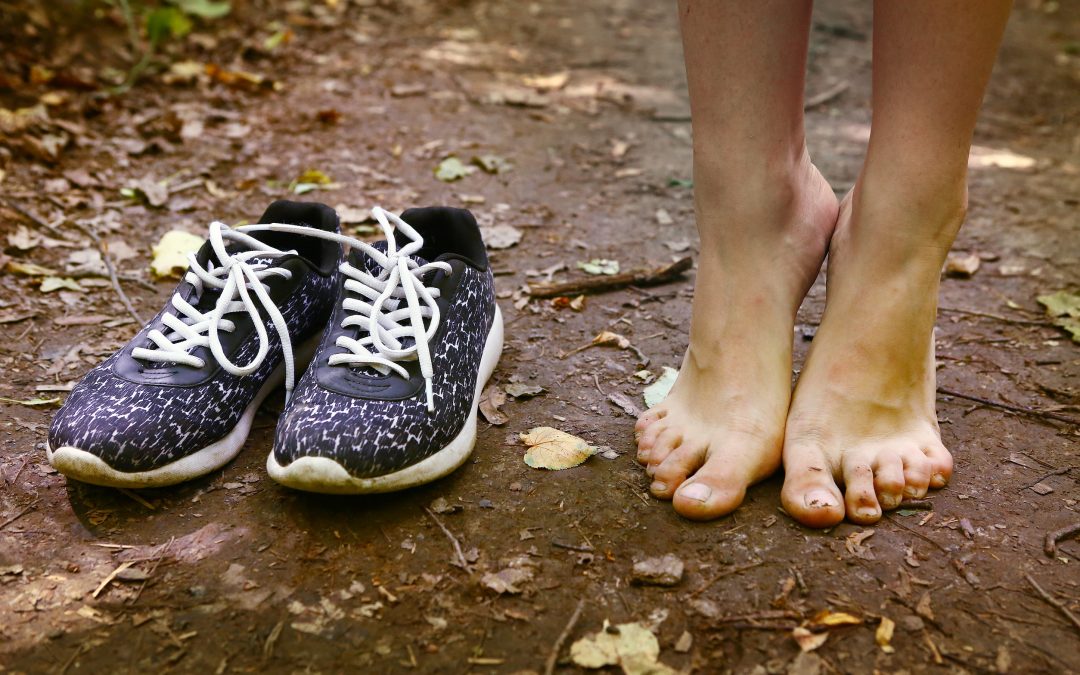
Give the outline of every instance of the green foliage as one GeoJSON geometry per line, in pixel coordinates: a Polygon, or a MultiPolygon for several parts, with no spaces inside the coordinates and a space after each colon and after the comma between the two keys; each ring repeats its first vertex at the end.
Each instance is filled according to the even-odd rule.
{"type": "Polygon", "coordinates": [[[127,25],[133,49],[140,55],[140,59],[133,67],[122,90],[130,87],[149,64],[161,45],[168,40],[183,38],[193,30],[196,20],[216,20],[228,15],[232,9],[231,0],[166,0],[160,3],[147,0],[105,0],[109,4],[119,8],[127,25]],[[145,46],[139,35],[140,26],[144,29],[146,38],[145,46]]]}

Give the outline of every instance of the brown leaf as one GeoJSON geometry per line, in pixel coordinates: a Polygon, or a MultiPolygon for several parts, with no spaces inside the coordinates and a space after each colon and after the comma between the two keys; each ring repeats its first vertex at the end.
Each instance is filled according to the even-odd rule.
{"type": "Polygon", "coordinates": [[[479,404],[479,410],[481,414],[488,423],[497,426],[501,426],[507,423],[509,420],[508,416],[499,409],[506,401],[506,394],[502,388],[493,383],[489,383],[483,390],[479,404]]]}

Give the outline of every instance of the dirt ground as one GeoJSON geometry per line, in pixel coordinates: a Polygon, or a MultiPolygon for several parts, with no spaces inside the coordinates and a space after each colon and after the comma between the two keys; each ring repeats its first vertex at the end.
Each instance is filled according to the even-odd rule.
{"type": "MultiPolygon", "coordinates": [[[[495,382],[542,386],[542,394],[507,401],[504,426],[483,425],[472,461],[448,479],[403,493],[367,498],[332,498],[288,491],[264,474],[281,396],[268,401],[242,454],[222,471],[176,488],[126,492],[71,483],[48,467],[42,445],[54,405],[0,403],[0,668],[12,672],[541,672],[581,601],[581,611],[557,653],[556,672],[575,672],[569,644],[611,624],[641,622],[656,632],[662,663],[687,673],[1080,672],[1080,575],[1080,540],[1065,536],[1053,556],[1043,552],[1046,534],[1080,523],[1078,442],[1080,350],[1047,320],[1035,296],[1080,286],[1080,5],[1021,1],[1010,25],[975,141],[969,219],[955,250],[981,256],[973,277],[944,279],[937,341],[942,432],[958,463],[953,483],[925,503],[887,515],[877,527],[802,528],[779,509],[780,475],[751,489],[746,504],[731,516],[708,524],[690,523],[647,495],[647,479],[633,459],[632,417],[608,396],[621,393],[643,408],[638,370],[677,367],[685,344],[693,280],[589,296],[580,312],[521,294],[528,281],[579,279],[577,261],[608,257],[626,269],[694,254],[688,107],[673,3],[642,0],[249,2],[170,45],[131,91],[109,95],[107,79],[132,64],[116,14],[63,15],[0,0],[0,107],[12,110],[46,101],[49,114],[24,130],[0,126],[0,264],[0,397],[13,401],[55,397],[138,330],[102,270],[90,231],[106,246],[136,311],[146,318],[166,301],[174,282],[150,281],[150,246],[171,228],[202,232],[209,220],[253,220],[310,168],[333,182],[302,197],[353,208],[467,204],[486,226],[513,225],[524,239],[491,254],[508,333],[495,382]],[[555,426],[613,451],[564,472],[526,467],[518,433],[539,425],[555,426]],[[513,168],[442,183],[432,172],[444,157],[503,156],[513,168]],[[670,553],[686,570],[674,586],[631,584],[634,561],[670,553]],[[640,351],[596,348],[562,356],[605,329],[621,333],[640,351]],[[48,293],[28,263],[44,266],[75,282],[48,293]],[[887,648],[877,643],[884,617],[896,625],[887,648]],[[459,543],[469,565],[464,570],[437,519],[459,543]],[[424,508],[440,497],[458,510],[431,515],[424,508]],[[491,574],[509,569],[518,581],[500,589],[491,574]],[[167,66],[188,61],[221,67],[191,72],[167,66]],[[803,655],[793,632],[807,641],[827,641],[803,655]]],[[[871,2],[830,0],[817,3],[811,51],[808,122],[812,155],[840,193],[851,187],[868,132],[871,2]]],[[[825,301],[822,277],[804,304],[795,337],[798,368],[825,301]]]]}

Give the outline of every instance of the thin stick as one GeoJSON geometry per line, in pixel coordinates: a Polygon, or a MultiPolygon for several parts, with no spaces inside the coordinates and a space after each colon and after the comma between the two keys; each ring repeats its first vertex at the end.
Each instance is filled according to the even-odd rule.
{"type": "Polygon", "coordinates": [[[1050,322],[1024,319],[1016,319],[1000,315],[984,312],[957,308],[939,307],[938,311],[944,313],[951,313],[994,320],[1009,324],[1052,328],[1056,326],[1050,322]]]}
{"type": "Polygon", "coordinates": [[[813,96],[807,99],[804,104],[804,110],[809,110],[824,104],[836,98],[846,91],[850,86],[849,82],[845,80],[840,82],[832,87],[813,96]]]}
{"type": "Polygon", "coordinates": [[[1047,533],[1044,542],[1044,552],[1047,556],[1052,558],[1056,556],[1057,552],[1057,544],[1060,540],[1071,537],[1080,533],[1080,523],[1076,523],[1072,525],[1052,532],[1047,533]]]}
{"type": "Polygon", "coordinates": [[[696,590],[690,593],[688,597],[696,597],[712,586],[717,581],[725,577],[733,575],[762,565],[765,561],[759,561],[747,564],[727,569],[720,572],[709,579],[706,583],[696,590]]]}
{"type": "Polygon", "coordinates": [[[575,627],[583,611],[585,600],[581,598],[570,617],[565,627],[556,640],[546,661],[545,668],[545,675],[551,675],[554,673],[558,658],[559,653],[575,627]]]}
{"type": "Polygon", "coordinates": [[[124,291],[118,280],[117,273],[107,249],[98,235],[95,229],[72,220],[73,225],[92,239],[99,251],[106,266],[112,286],[124,306],[130,315],[134,318],[137,323],[141,324],[145,323],[136,311],[130,300],[124,291]]]}
{"type": "Polygon", "coordinates": [[[118,491],[146,508],[150,510],[155,510],[156,508],[153,504],[132,490],[125,488],[117,488],[118,491]]]}
{"type": "Polygon", "coordinates": [[[1080,632],[1080,618],[1077,618],[1068,608],[1065,603],[1054,598],[1039,585],[1029,573],[1025,573],[1025,577],[1036,591],[1045,601],[1059,609],[1080,632]]]}
{"type": "Polygon", "coordinates": [[[1,524],[0,525],[0,530],[2,530],[31,511],[37,504],[39,500],[34,500],[33,502],[24,508],[17,514],[1,524]]]}
{"type": "Polygon", "coordinates": [[[463,553],[461,546],[458,540],[433,512],[425,505],[424,510],[427,514],[444,533],[451,542],[455,553],[462,568],[467,573],[472,573],[463,553]]]}
{"type": "Polygon", "coordinates": [[[1080,420],[1054,413],[1021,406],[1016,406],[955,391],[938,386],[937,393],[944,395],[972,401],[984,405],[1038,418],[1050,419],[1074,425],[1080,425],[1080,420]]]}
{"type": "Polygon", "coordinates": [[[166,553],[173,543],[176,537],[171,537],[169,541],[162,547],[154,562],[136,593],[129,603],[130,605],[134,605],[139,599],[143,591],[157,569],[166,553]]]}
{"type": "Polygon", "coordinates": [[[571,295],[591,294],[609,291],[632,285],[652,285],[670,282],[680,277],[692,267],[692,258],[688,256],[673,263],[653,268],[638,268],[621,274],[596,276],[565,282],[532,284],[528,284],[528,293],[532,298],[546,298],[571,295]]]}

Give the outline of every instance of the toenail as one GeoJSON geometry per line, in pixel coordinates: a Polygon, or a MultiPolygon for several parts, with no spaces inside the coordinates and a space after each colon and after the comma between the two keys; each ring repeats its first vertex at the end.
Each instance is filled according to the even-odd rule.
{"type": "Polygon", "coordinates": [[[650,486],[650,490],[655,493],[661,492],[665,492],[667,490],[667,486],[664,482],[655,481],[650,486]]]}
{"type": "Polygon", "coordinates": [[[857,513],[860,517],[865,518],[872,518],[878,516],[878,510],[872,507],[867,506],[857,509],[857,513]]]}
{"type": "Polygon", "coordinates": [[[825,508],[837,506],[838,504],[835,498],[830,492],[823,490],[817,490],[807,493],[804,499],[807,506],[817,508],[825,508]]]}
{"type": "Polygon", "coordinates": [[[943,474],[939,473],[934,474],[931,480],[931,483],[938,487],[944,486],[946,482],[943,474]]]}
{"type": "Polygon", "coordinates": [[[880,499],[883,508],[888,509],[886,510],[896,508],[899,504],[901,500],[893,495],[882,495],[880,499]]]}
{"type": "Polygon", "coordinates": [[[711,494],[712,490],[707,485],[700,483],[693,483],[683,487],[679,492],[679,495],[685,498],[703,502],[707,500],[711,494]]]}
{"type": "Polygon", "coordinates": [[[910,486],[905,486],[903,490],[904,496],[912,498],[917,498],[918,492],[914,487],[910,486]]]}

